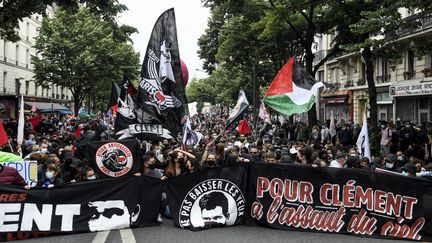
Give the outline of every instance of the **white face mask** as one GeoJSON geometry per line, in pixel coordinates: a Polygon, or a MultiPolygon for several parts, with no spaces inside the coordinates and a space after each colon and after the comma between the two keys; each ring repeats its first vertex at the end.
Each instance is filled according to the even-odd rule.
{"type": "Polygon", "coordinates": [[[43,148],[42,150],[41,148],[41,153],[48,153],[48,149],[47,148],[43,148]]]}
{"type": "Polygon", "coordinates": [[[408,176],[408,173],[405,171],[404,171],[400,174],[403,176],[408,176]]]}
{"type": "Polygon", "coordinates": [[[393,168],[394,164],[395,163],[390,163],[386,162],[385,164],[386,168],[393,168]]]}
{"type": "Polygon", "coordinates": [[[96,178],[96,176],[94,175],[86,178],[89,180],[95,180],[96,178]]]}
{"type": "Polygon", "coordinates": [[[46,175],[46,178],[50,180],[54,178],[54,172],[47,171],[45,175],[46,175]]]}

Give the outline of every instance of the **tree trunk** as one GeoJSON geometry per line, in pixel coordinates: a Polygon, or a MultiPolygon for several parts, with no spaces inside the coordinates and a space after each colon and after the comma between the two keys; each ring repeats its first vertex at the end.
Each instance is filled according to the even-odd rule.
{"type": "Polygon", "coordinates": [[[368,87],[369,100],[369,104],[370,120],[369,125],[371,149],[371,153],[377,155],[377,149],[379,152],[379,145],[377,141],[379,137],[378,128],[377,100],[377,94],[376,87],[374,82],[374,78],[373,63],[371,50],[369,46],[362,50],[362,55],[365,62],[366,68],[366,76],[368,87]]]}
{"type": "Polygon", "coordinates": [[[77,93],[73,94],[74,109],[74,113],[76,117],[78,117],[78,113],[81,105],[80,103],[80,99],[79,94],[75,94],[77,93]]]}

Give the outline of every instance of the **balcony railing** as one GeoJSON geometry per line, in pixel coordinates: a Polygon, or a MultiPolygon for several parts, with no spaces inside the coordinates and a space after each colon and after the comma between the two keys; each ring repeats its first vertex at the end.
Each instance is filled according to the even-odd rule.
{"type": "Polygon", "coordinates": [[[354,85],[354,81],[353,80],[349,80],[345,82],[347,83],[343,86],[346,88],[353,87],[354,85]]]}
{"type": "Polygon", "coordinates": [[[364,79],[358,79],[357,82],[357,86],[365,85],[366,84],[366,80],[364,79]]]}
{"type": "Polygon", "coordinates": [[[402,20],[406,23],[410,25],[412,24],[414,26],[408,28],[402,24],[401,28],[396,31],[396,36],[401,37],[416,33],[432,27],[432,14],[426,15],[427,16],[422,16],[418,14],[416,14],[408,17],[402,20]]]}
{"type": "Polygon", "coordinates": [[[386,83],[390,82],[391,78],[391,75],[389,74],[386,75],[376,76],[376,79],[377,83],[386,83]]]}

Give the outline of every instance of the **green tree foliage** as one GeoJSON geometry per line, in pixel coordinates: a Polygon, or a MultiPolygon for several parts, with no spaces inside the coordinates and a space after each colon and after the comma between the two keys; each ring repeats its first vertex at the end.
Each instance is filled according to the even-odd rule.
{"type": "Polygon", "coordinates": [[[81,8],[76,12],[60,10],[53,19],[44,19],[40,30],[40,34],[37,38],[35,47],[38,54],[32,58],[36,82],[40,85],[47,87],[53,84],[63,86],[69,89],[73,96],[76,114],[88,94],[92,100],[107,101],[110,93],[111,82],[122,80],[124,74],[132,79],[137,77],[139,66],[139,57],[130,44],[116,37],[112,24],[91,13],[90,8],[81,8]]]}
{"type": "Polygon", "coordinates": [[[125,5],[119,4],[117,0],[51,0],[0,0],[0,37],[7,40],[14,42],[18,41],[20,39],[16,30],[19,26],[19,21],[26,17],[29,17],[33,14],[40,14],[45,15],[46,8],[50,5],[57,7],[61,7],[70,11],[78,11],[79,7],[84,4],[89,8],[92,13],[102,17],[106,21],[112,24],[115,30],[115,35],[119,38],[128,39],[129,34],[136,32],[136,29],[132,27],[123,25],[119,26],[115,20],[115,16],[127,9],[125,5]]]}

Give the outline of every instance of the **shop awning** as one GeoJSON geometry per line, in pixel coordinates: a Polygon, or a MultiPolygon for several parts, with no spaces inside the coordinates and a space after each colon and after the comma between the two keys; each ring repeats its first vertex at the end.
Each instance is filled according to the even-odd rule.
{"type": "MultiPolygon", "coordinates": [[[[63,105],[56,103],[35,102],[34,102],[36,108],[38,112],[45,113],[51,112],[65,114],[72,114],[71,109],[63,105]]],[[[25,103],[25,107],[23,107],[27,110],[31,110],[32,106],[33,106],[33,102],[23,102],[25,103]]]]}

